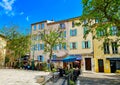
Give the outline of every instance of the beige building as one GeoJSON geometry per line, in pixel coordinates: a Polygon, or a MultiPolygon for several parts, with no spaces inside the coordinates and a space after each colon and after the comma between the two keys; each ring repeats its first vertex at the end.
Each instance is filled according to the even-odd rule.
{"type": "Polygon", "coordinates": [[[5,62],[6,48],[5,50],[6,42],[5,37],[4,36],[0,34],[0,67],[3,66],[4,66],[5,62]]]}
{"type": "MultiPolygon", "coordinates": [[[[75,17],[77,18],[73,18],[59,21],[56,22],[52,21],[43,21],[31,24],[32,35],[36,35],[34,36],[32,36],[32,45],[34,49],[31,49],[31,59],[35,59],[34,60],[43,62],[48,60],[49,58],[47,54],[43,54],[44,44],[41,40],[40,42],[39,30],[40,31],[44,29],[56,29],[60,28],[64,29],[65,36],[66,40],[66,45],[65,49],[67,50],[68,54],[68,55],[64,57],[72,56],[75,56],[77,60],[77,62],[80,68],[82,68],[83,71],[94,71],[94,69],[93,52],[92,35],[93,34],[89,34],[86,38],[85,40],[83,37],[86,32],[88,28],[86,27],[82,27],[82,25],[78,26],[75,25],[76,22],[79,22],[79,18],[81,17],[75,17]],[[40,49],[39,47],[40,44],[40,49]],[[39,36],[39,40],[38,38],[39,36]]],[[[64,63],[61,61],[60,63],[59,61],[59,65],[63,66],[62,67],[66,66],[66,63],[64,63]]],[[[75,66],[76,64],[76,62],[71,62],[72,66],[75,66]]],[[[61,57],[57,56],[56,59],[60,59],[62,60],[63,58],[63,57],[59,58],[61,57]]],[[[83,24],[87,23],[84,20],[83,24]]],[[[60,50],[59,48],[56,50],[60,50]]]]}

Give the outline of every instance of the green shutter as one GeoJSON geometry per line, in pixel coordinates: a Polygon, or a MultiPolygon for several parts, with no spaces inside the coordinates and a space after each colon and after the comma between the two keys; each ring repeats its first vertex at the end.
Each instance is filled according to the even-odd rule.
{"type": "Polygon", "coordinates": [[[83,29],[84,36],[86,34],[87,28],[85,26],[83,29]]]}
{"type": "Polygon", "coordinates": [[[114,26],[110,27],[110,34],[112,37],[113,33],[112,35],[113,27],[114,26]]]}
{"type": "Polygon", "coordinates": [[[92,47],[91,46],[91,42],[89,40],[88,42],[88,48],[92,47]]]}
{"type": "Polygon", "coordinates": [[[78,42],[76,42],[76,48],[78,48],[78,42]]]}
{"type": "Polygon", "coordinates": [[[70,43],[70,49],[72,49],[72,43],[70,43]]]}
{"type": "Polygon", "coordinates": [[[44,50],[44,44],[42,44],[42,50],[44,50]]]}
{"type": "Polygon", "coordinates": [[[75,31],[75,35],[74,36],[78,35],[77,34],[77,29],[73,30],[75,31]]]}
{"type": "Polygon", "coordinates": [[[100,31],[98,29],[96,35],[97,33],[97,37],[100,37],[100,31]]]}
{"type": "Polygon", "coordinates": [[[85,43],[86,42],[82,41],[82,48],[85,48],[85,43]]]}

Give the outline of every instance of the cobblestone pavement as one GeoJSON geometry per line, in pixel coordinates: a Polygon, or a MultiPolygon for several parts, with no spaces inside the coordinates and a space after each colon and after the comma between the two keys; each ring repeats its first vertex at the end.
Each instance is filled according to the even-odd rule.
{"type": "Polygon", "coordinates": [[[84,73],[82,76],[81,74],[79,78],[78,78],[80,81],[80,85],[120,85],[120,75],[112,74],[96,73],[84,73]]]}
{"type": "Polygon", "coordinates": [[[49,75],[49,72],[37,71],[22,70],[16,69],[0,69],[0,85],[41,85],[38,83],[36,83],[36,77],[41,76],[45,76],[49,75]]]}
{"type": "MultiPolygon", "coordinates": [[[[80,80],[80,84],[78,85],[120,85],[120,75],[113,74],[109,73],[111,74],[99,73],[85,73],[87,72],[83,73],[83,74],[79,76],[78,80],[80,80]]],[[[62,85],[62,82],[65,80],[63,79],[59,79],[56,83],[50,82],[49,82],[45,85],[62,85]]],[[[67,85],[67,82],[64,84],[67,85]]]]}

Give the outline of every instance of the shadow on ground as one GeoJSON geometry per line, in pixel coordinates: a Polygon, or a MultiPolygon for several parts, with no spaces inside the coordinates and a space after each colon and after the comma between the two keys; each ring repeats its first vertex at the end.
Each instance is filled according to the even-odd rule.
{"type": "Polygon", "coordinates": [[[80,76],[79,78],[80,80],[80,85],[120,85],[120,76],[119,75],[117,76],[106,75],[109,77],[113,77],[113,79],[111,78],[112,79],[100,78],[93,78],[80,76]]]}

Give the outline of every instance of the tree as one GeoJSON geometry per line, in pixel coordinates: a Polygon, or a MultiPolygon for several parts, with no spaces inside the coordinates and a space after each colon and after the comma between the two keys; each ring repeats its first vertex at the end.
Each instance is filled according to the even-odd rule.
{"type": "Polygon", "coordinates": [[[18,30],[18,26],[12,25],[14,26],[7,27],[3,27],[0,32],[2,33],[0,34],[2,34],[6,37],[7,43],[6,49],[10,51],[9,53],[16,59],[21,59],[21,55],[22,56],[29,52],[30,38],[30,36],[28,35],[26,35],[22,33],[19,31],[18,30]]]}
{"type": "MultiPolygon", "coordinates": [[[[44,51],[45,53],[49,53],[49,59],[50,61],[53,54],[54,48],[55,50],[57,46],[61,45],[63,48],[65,45],[65,41],[64,34],[64,30],[62,29],[52,30],[54,29],[44,29],[44,30],[40,32],[40,36],[43,38],[41,38],[44,43],[44,51]]],[[[50,63],[50,62],[49,61],[49,63],[50,63]]]]}
{"type": "MultiPolygon", "coordinates": [[[[89,28],[90,28],[87,32],[86,36],[89,32],[91,32],[94,34],[93,37],[94,38],[98,38],[96,35],[97,35],[97,31],[95,35],[93,32],[95,31],[93,30],[102,31],[103,31],[104,36],[103,34],[102,38],[104,38],[106,40],[111,40],[113,39],[109,39],[111,38],[107,36],[111,36],[111,31],[113,31],[109,29],[112,28],[114,25],[117,29],[117,34],[115,34],[119,37],[116,37],[116,41],[119,41],[120,31],[120,0],[82,0],[83,8],[83,13],[80,19],[82,23],[83,22],[86,20],[88,21],[83,25],[86,26],[89,28]],[[95,23],[94,21],[95,19],[95,23]]],[[[100,39],[100,36],[99,38],[100,39]]]]}

